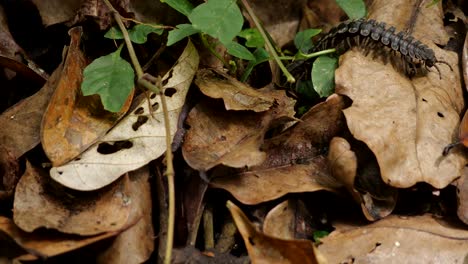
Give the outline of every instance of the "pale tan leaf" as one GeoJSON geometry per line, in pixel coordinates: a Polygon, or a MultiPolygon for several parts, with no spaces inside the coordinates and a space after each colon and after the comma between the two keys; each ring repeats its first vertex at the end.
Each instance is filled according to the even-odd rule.
{"type": "Polygon", "coordinates": [[[259,149],[263,142],[263,137],[266,132],[274,123],[286,118],[292,119],[294,114],[294,106],[295,100],[287,97],[284,91],[270,91],[269,96],[276,99],[277,104],[269,110],[261,113],[256,113],[245,111],[227,111],[218,105],[207,101],[198,104],[191,111],[187,119],[187,123],[190,127],[186,135],[184,143],[182,148],[184,157],[188,164],[193,168],[197,170],[206,171],[221,163],[227,166],[239,168],[257,165],[265,160],[265,153],[259,149]]]}
{"type": "Polygon", "coordinates": [[[243,238],[250,258],[253,264],[264,263],[276,263],[278,264],[295,263],[314,264],[312,263],[323,264],[328,263],[326,259],[323,257],[310,240],[289,240],[274,238],[257,231],[244,213],[235,205],[228,200],[227,205],[236,224],[239,231],[243,238]]]}
{"type": "Polygon", "coordinates": [[[60,234],[48,235],[32,233],[28,233],[23,231],[15,225],[13,221],[0,215],[0,234],[5,235],[11,238],[22,248],[29,253],[18,257],[17,260],[36,260],[40,258],[45,258],[54,256],[77,249],[96,242],[116,235],[118,232],[111,232],[105,233],[95,236],[81,237],[73,235],[66,235],[60,234]]]}
{"type": "MultiPolygon", "coordinates": [[[[76,159],[62,166],[52,168],[50,173],[52,178],[58,182],[72,189],[81,190],[94,190],[108,185],[126,172],[139,168],[162,155],[166,150],[165,129],[162,109],[159,96],[151,95],[150,103],[152,116],[148,108],[148,101],[144,100],[104,137],[76,159]]],[[[194,46],[190,41],[175,66],[163,78],[164,88],[177,91],[171,97],[167,96],[171,136],[176,133],[179,114],[184,104],[186,94],[198,67],[199,57],[194,46]]]]}
{"type": "Polygon", "coordinates": [[[294,231],[295,213],[294,207],[290,206],[290,200],[286,200],[276,206],[268,212],[263,223],[263,234],[271,236],[276,238],[285,239],[294,239],[295,229],[294,231]]]}
{"type": "Polygon", "coordinates": [[[222,99],[224,102],[226,110],[251,110],[257,112],[262,112],[270,109],[275,101],[275,97],[270,93],[268,91],[256,90],[251,87],[224,73],[213,69],[202,69],[197,72],[195,83],[204,94],[212,98],[218,99],[222,99]]]}
{"type": "Polygon", "coordinates": [[[468,251],[468,231],[464,228],[427,215],[408,217],[391,216],[369,225],[359,226],[346,226],[336,225],[336,230],[328,236],[321,239],[322,244],[318,248],[323,255],[332,263],[346,263],[352,259],[354,263],[399,263],[403,264],[416,263],[463,263],[468,251]]]}
{"type": "Polygon", "coordinates": [[[68,193],[65,189],[58,186],[53,187],[49,181],[48,175],[42,170],[34,167],[28,162],[26,167],[26,171],[20,180],[16,188],[13,210],[13,217],[15,224],[25,231],[31,232],[41,227],[58,230],[63,233],[83,235],[94,235],[111,231],[118,231],[128,224],[130,212],[133,206],[129,201],[139,195],[139,192],[132,192],[129,188],[130,183],[127,177],[114,184],[109,188],[98,193],[68,193]]]}
{"type": "Polygon", "coordinates": [[[136,264],[143,263],[148,260],[154,249],[154,243],[155,239],[152,221],[152,205],[148,165],[138,170],[129,173],[129,177],[130,181],[129,185],[130,193],[137,194],[132,197],[130,201],[131,205],[130,220],[132,222],[137,221],[136,224],[119,234],[112,243],[110,247],[100,253],[97,259],[97,263],[111,263],[136,264]]]}
{"type": "MultiPolygon", "coordinates": [[[[433,49],[438,60],[444,60],[452,66],[453,71],[446,65],[438,63],[442,79],[434,67],[425,75],[410,79],[396,71],[390,64],[385,65],[379,60],[375,60],[370,56],[365,56],[355,50],[349,51],[341,57],[340,65],[336,72],[336,93],[344,94],[353,100],[353,105],[344,111],[349,129],[355,138],[365,143],[376,156],[384,182],[392,186],[404,188],[409,187],[419,182],[426,182],[437,188],[443,188],[459,176],[466,162],[466,158],[458,153],[451,153],[443,158],[442,151],[451,142],[458,125],[460,112],[464,105],[458,69],[458,59],[455,53],[440,49],[432,41],[440,41],[437,34],[425,34],[421,41],[433,49]]],[[[417,22],[414,31],[415,36],[421,36],[426,29],[440,28],[441,19],[437,19],[436,23],[425,15],[417,17],[422,20],[417,22]]],[[[369,11],[370,16],[380,20],[381,11],[379,6],[388,6],[388,1],[377,1],[369,11]]],[[[405,10],[405,1],[400,1],[399,9],[405,10]]],[[[423,1],[421,9],[430,1],[423,1]]],[[[439,4],[429,9],[440,8],[439,4]]]]}

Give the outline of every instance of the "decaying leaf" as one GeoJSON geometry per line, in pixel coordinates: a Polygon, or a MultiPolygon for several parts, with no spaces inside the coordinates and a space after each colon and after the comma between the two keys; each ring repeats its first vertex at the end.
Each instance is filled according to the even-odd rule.
{"type": "Polygon", "coordinates": [[[243,238],[250,258],[253,263],[305,263],[328,263],[326,259],[323,257],[310,240],[290,240],[280,239],[268,236],[256,230],[245,214],[235,205],[228,200],[227,205],[236,224],[243,238]]]}
{"type": "Polygon", "coordinates": [[[42,21],[45,26],[48,26],[69,21],[74,17],[80,6],[85,0],[65,0],[67,1],[59,0],[42,1],[40,0],[31,0],[37,8],[41,16],[42,21]]]}
{"type": "Polygon", "coordinates": [[[94,235],[111,231],[118,231],[128,224],[130,212],[134,206],[130,201],[140,194],[138,191],[134,192],[130,189],[130,183],[127,177],[109,187],[109,188],[98,193],[67,193],[65,189],[60,187],[50,179],[44,171],[27,163],[25,174],[21,178],[16,188],[13,210],[13,218],[16,225],[27,232],[31,232],[41,227],[58,230],[63,233],[83,235],[94,235]]]}
{"type": "Polygon", "coordinates": [[[468,225],[468,168],[464,167],[463,173],[460,179],[458,179],[457,184],[458,207],[457,214],[460,220],[464,222],[464,223],[468,225]]]}
{"type": "Polygon", "coordinates": [[[266,155],[266,159],[260,164],[246,170],[232,171],[217,170],[213,171],[211,186],[224,189],[228,191],[241,202],[247,204],[256,204],[278,198],[288,193],[297,192],[310,192],[320,190],[332,190],[340,186],[329,174],[327,161],[320,151],[335,134],[339,132],[344,122],[341,111],[344,105],[341,97],[334,95],[325,102],[315,106],[305,114],[302,121],[281,134],[265,141],[262,148],[266,155]]]}
{"type": "Polygon", "coordinates": [[[447,263],[463,263],[467,254],[468,242],[468,232],[465,228],[444,222],[428,215],[408,217],[391,216],[367,226],[342,226],[336,225],[336,230],[326,237],[321,239],[322,244],[317,247],[330,263],[349,263],[352,259],[353,263],[447,263]]]}
{"type": "Polygon", "coordinates": [[[150,186],[149,179],[149,174],[148,165],[138,170],[129,173],[129,192],[133,194],[138,194],[131,197],[129,201],[131,208],[129,222],[135,222],[137,223],[121,233],[117,235],[111,246],[98,255],[97,263],[115,263],[136,264],[143,263],[148,260],[154,249],[154,239],[155,239],[152,221],[152,207],[150,186]]]}
{"type": "Polygon", "coordinates": [[[0,116],[0,122],[2,125],[2,129],[0,129],[0,144],[12,151],[14,156],[19,157],[40,143],[40,130],[42,118],[52,94],[59,79],[60,73],[62,69],[62,65],[59,65],[52,75],[47,81],[45,85],[35,94],[19,102],[5,111],[0,116]]]}
{"type": "Polygon", "coordinates": [[[375,164],[375,159],[368,159],[358,165],[359,158],[363,158],[362,154],[358,158],[355,152],[351,150],[351,146],[346,139],[339,137],[334,137],[330,143],[330,149],[328,155],[328,159],[333,177],[345,185],[348,191],[353,197],[355,201],[359,203],[366,218],[371,221],[377,220],[387,216],[392,212],[396,205],[398,192],[393,188],[384,184],[381,179],[377,164],[375,164]],[[358,167],[363,165],[363,168],[358,167]]]}
{"type": "MultiPolygon", "coordinates": [[[[70,188],[78,190],[94,190],[109,184],[128,171],[134,170],[157,158],[165,152],[166,148],[165,131],[162,107],[160,107],[160,97],[152,93],[150,101],[144,100],[126,117],[98,142],[76,159],[62,166],[52,168],[50,173],[52,178],[58,182],[70,188]],[[153,109],[148,109],[148,103],[153,109]]],[[[176,92],[170,97],[166,94],[169,111],[171,136],[175,134],[177,127],[178,117],[184,103],[186,94],[197,69],[199,60],[195,47],[190,41],[175,66],[163,78],[164,89],[169,92],[176,92]]]]}
{"type": "Polygon", "coordinates": [[[13,156],[12,152],[8,149],[0,145],[0,201],[5,200],[9,198],[13,195],[16,185],[20,177],[20,165],[18,161],[17,157],[13,156]]]}
{"type": "MultiPolygon", "coordinates": [[[[344,94],[353,100],[352,106],[344,111],[349,129],[355,138],[365,143],[376,156],[384,182],[392,186],[404,188],[409,187],[418,182],[426,182],[437,188],[443,188],[459,176],[467,160],[459,152],[442,157],[442,149],[451,142],[458,125],[459,114],[463,107],[463,99],[459,73],[455,70],[451,71],[447,65],[438,64],[442,79],[434,68],[425,75],[410,79],[396,71],[390,64],[385,65],[380,61],[364,55],[353,49],[342,56],[340,65],[336,72],[336,93],[344,94]]],[[[439,33],[432,33],[435,28],[441,28],[442,20],[432,21],[433,17],[426,14],[425,7],[429,1],[423,1],[418,8],[424,8],[424,16],[418,16],[413,32],[416,37],[433,49],[438,60],[444,60],[454,69],[458,69],[458,59],[455,53],[442,50],[433,43],[441,41],[439,33]],[[431,33],[424,34],[428,29],[431,33]]],[[[395,26],[396,18],[406,22],[411,15],[396,13],[402,17],[380,17],[385,12],[381,10],[413,10],[403,5],[412,3],[405,1],[393,1],[390,6],[387,1],[376,1],[371,7],[369,13],[372,18],[385,21],[395,26]],[[399,8],[388,9],[397,4],[399,8]]],[[[427,12],[440,12],[440,5],[433,5],[427,12]]]]}
{"type": "Polygon", "coordinates": [[[256,113],[245,111],[225,111],[223,107],[207,101],[198,104],[191,111],[186,121],[190,128],[186,134],[185,141],[182,148],[184,157],[187,162],[192,168],[202,171],[206,171],[220,164],[237,168],[258,165],[265,159],[265,153],[259,150],[262,143],[265,132],[276,122],[283,118],[287,118],[292,119],[294,112],[294,100],[286,96],[285,91],[269,91],[269,97],[275,98],[277,104],[269,110],[261,113],[256,113]]]}
{"type": "Polygon", "coordinates": [[[60,166],[76,157],[94,143],[108,131],[126,112],[129,108],[133,97],[133,93],[128,97],[120,112],[112,113],[104,110],[98,96],[83,96],[80,86],[83,79],[82,73],[87,63],[84,55],[80,49],[80,41],[82,33],[81,27],[75,27],[70,30],[71,41],[61,74],[42,121],[41,138],[43,148],[48,157],[52,162],[53,166],[60,166]]]}
{"type": "Polygon", "coordinates": [[[224,102],[226,110],[251,110],[257,112],[262,112],[271,108],[275,100],[275,97],[267,91],[263,90],[256,90],[228,75],[222,72],[211,69],[202,69],[198,71],[195,83],[204,94],[215,99],[221,98],[224,102]]]}
{"type": "Polygon", "coordinates": [[[69,235],[57,234],[43,235],[45,234],[29,233],[25,232],[18,228],[11,219],[1,216],[0,217],[0,235],[9,237],[15,241],[19,246],[29,253],[20,256],[16,258],[17,260],[28,261],[46,258],[54,256],[77,249],[96,242],[116,235],[118,232],[111,232],[105,233],[95,236],[82,237],[69,235]]]}
{"type": "Polygon", "coordinates": [[[294,239],[295,230],[294,229],[295,211],[291,205],[290,199],[283,202],[277,205],[271,210],[267,214],[263,223],[263,233],[270,236],[282,239],[294,239]]]}

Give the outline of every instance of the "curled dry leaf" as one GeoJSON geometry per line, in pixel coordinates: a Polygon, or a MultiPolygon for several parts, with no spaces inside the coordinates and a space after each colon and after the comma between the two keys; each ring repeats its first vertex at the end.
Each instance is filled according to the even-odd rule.
{"type": "Polygon", "coordinates": [[[129,190],[130,183],[127,177],[99,193],[68,193],[65,189],[60,186],[54,186],[47,174],[38,168],[34,168],[30,163],[27,163],[25,173],[21,178],[16,188],[13,209],[13,218],[16,225],[27,232],[31,232],[41,227],[58,230],[63,233],[83,235],[94,235],[111,231],[117,231],[122,229],[126,225],[129,220],[130,211],[134,206],[129,202],[141,193],[129,190]]]}
{"type": "Polygon", "coordinates": [[[262,112],[270,109],[275,101],[275,97],[267,91],[263,90],[257,90],[222,72],[211,69],[202,69],[197,72],[195,83],[206,96],[217,99],[221,98],[224,102],[226,110],[251,110],[257,112],[262,112]]]}
{"type": "Polygon", "coordinates": [[[184,157],[188,164],[193,168],[200,171],[206,171],[220,164],[236,168],[258,165],[265,159],[265,153],[259,150],[263,142],[263,137],[266,132],[273,124],[281,119],[292,119],[294,114],[294,100],[286,96],[285,91],[270,91],[269,95],[276,100],[277,104],[267,111],[260,113],[255,113],[244,111],[226,111],[220,106],[207,101],[198,104],[190,112],[186,121],[190,128],[185,137],[185,141],[182,148],[184,157]]]}
{"type": "Polygon", "coordinates": [[[263,223],[263,233],[270,236],[277,238],[284,239],[295,239],[294,221],[295,223],[295,211],[291,204],[291,200],[287,200],[275,206],[275,207],[268,212],[263,223]]]}
{"type": "Polygon", "coordinates": [[[41,134],[42,147],[54,166],[60,166],[76,157],[94,143],[108,131],[126,112],[129,108],[133,97],[133,91],[120,111],[114,114],[103,109],[99,96],[83,96],[80,88],[83,78],[82,73],[87,63],[84,55],[80,49],[80,41],[82,33],[81,27],[75,27],[70,30],[71,41],[61,74],[42,121],[41,134]]]}
{"type": "MultiPolygon", "coordinates": [[[[101,188],[114,181],[126,172],[139,168],[163,154],[166,150],[165,130],[162,107],[160,107],[160,96],[152,93],[150,101],[144,100],[128,115],[123,119],[105,136],[76,159],[60,167],[53,167],[50,172],[52,178],[58,182],[72,189],[81,190],[93,190],[101,188]],[[149,104],[151,109],[147,108],[149,104]]],[[[198,67],[199,57],[194,45],[190,41],[176,64],[163,78],[164,89],[175,93],[171,97],[167,96],[171,136],[176,133],[178,117],[184,103],[186,94],[198,67]]]]}
{"type": "Polygon", "coordinates": [[[468,168],[464,167],[463,173],[460,179],[458,179],[457,184],[457,193],[458,205],[457,214],[460,220],[464,222],[464,223],[468,225],[468,168]]]}
{"type": "Polygon", "coordinates": [[[302,263],[307,264],[318,263],[328,263],[324,257],[323,257],[310,240],[289,240],[274,238],[257,231],[244,213],[235,205],[228,200],[227,205],[236,224],[239,231],[242,236],[252,263],[275,263],[279,264],[286,263],[302,263]]]}
{"type": "Polygon", "coordinates": [[[213,172],[212,187],[225,189],[241,202],[245,204],[256,204],[278,198],[288,193],[303,192],[310,192],[320,190],[333,190],[341,185],[329,175],[327,160],[321,154],[321,149],[326,146],[331,138],[340,131],[344,122],[341,111],[344,106],[341,96],[334,95],[325,102],[317,105],[304,115],[303,120],[285,132],[273,138],[266,140],[262,147],[266,154],[266,159],[262,163],[247,170],[241,170],[233,172],[226,172],[220,169],[213,172]]]}
{"type": "MultiPolygon", "coordinates": [[[[355,153],[351,150],[351,146],[346,139],[339,137],[334,137],[330,143],[330,149],[328,155],[328,161],[330,165],[332,174],[334,178],[343,183],[356,202],[358,202],[361,206],[363,213],[368,220],[373,221],[380,219],[389,215],[395,207],[397,194],[396,190],[389,190],[387,188],[377,185],[382,184],[369,177],[380,177],[379,173],[375,174],[373,172],[374,168],[368,166],[365,168],[358,171],[358,161],[355,153]],[[357,176],[368,185],[360,187],[368,187],[365,190],[357,191],[355,187],[357,176]]],[[[376,180],[381,181],[380,178],[376,180]]]]}
{"type": "Polygon", "coordinates": [[[112,232],[104,233],[96,236],[78,237],[80,236],[58,234],[48,235],[25,232],[18,228],[11,219],[1,216],[0,217],[0,235],[10,237],[17,244],[27,252],[29,252],[18,257],[15,259],[22,261],[28,261],[47,258],[71,251],[113,236],[118,232],[112,232]]]}
{"type": "Polygon", "coordinates": [[[428,215],[409,217],[390,216],[368,226],[357,226],[347,227],[335,224],[336,229],[328,236],[321,239],[322,244],[317,247],[323,255],[332,263],[348,263],[352,258],[355,263],[463,263],[467,254],[468,242],[468,229],[438,220],[428,215]]]}
{"type": "Polygon", "coordinates": [[[10,150],[15,157],[20,157],[25,153],[33,148],[40,143],[40,130],[42,118],[51,96],[59,79],[60,73],[62,69],[62,65],[59,65],[52,75],[38,92],[31,96],[19,102],[5,111],[0,116],[0,122],[2,125],[2,129],[0,129],[0,145],[2,145],[10,150]]]}
{"type": "Polygon", "coordinates": [[[129,193],[139,195],[133,195],[129,201],[131,209],[129,218],[129,222],[135,222],[137,223],[121,233],[116,237],[111,246],[99,254],[97,259],[97,263],[113,263],[136,264],[143,263],[148,260],[154,249],[154,232],[152,222],[152,208],[151,193],[149,179],[149,173],[148,165],[138,170],[129,173],[129,193]]]}
{"type": "MultiPolygon", "coordinates": [[[[437,33],[425,35],[420,39],[432,49],[438,59],[446,61],[454,70],[443,64],[438,64],[442,79],[434,68],[424,76],[416,77],[411,80],[397,72],[390,64],[385,65],[380,61],[363,55],[355,50],[349,51],[341,57],[340,65],[336,72],[336,92],[347,96],[353,100],[353,105],[344,111],[349,129],[355,138],[365,143],[376,156],[384,182],[392,186],[404,188],[409,187],[418,182],[426,182],[437,188],[443,188],[459,176],[466,160],[459,152],[442,157],[442,149],[451,142],[459,120],[459,114],[463,107],[463,99],[458,70],[458,59],[456,54],[438,48],[432,41],[440,41],[437,33]]],[[[425,32],[422,28],[427,28],[432,32],[433,28],[440,28],[441,21],[427,21],[430,16],[419,16],[413,32],[416,37],[425,32]]],[[[376,1],[370,10],[371,17],[381,20],[379,16],[383,11],[378,7],[389,6],[387,1],[376,1]]],[[[406,10],[405,4],[409,1],[395,1],[401,3],[398,8],[386,10],[406,10]]],[[[428,1],[423,1],[420,8],[424,8],[428,1]]],[[[429,9],[440,8],[436,5],[429,9]]]]}

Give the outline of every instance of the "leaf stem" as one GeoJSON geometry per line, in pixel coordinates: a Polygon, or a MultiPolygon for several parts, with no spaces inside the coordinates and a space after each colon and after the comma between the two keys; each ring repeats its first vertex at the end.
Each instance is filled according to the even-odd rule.
{"type": "Polygon", "coordinates": [[[278,55],[275,48],[274,48],[258,18],[253,11],[253,10],[247,0],[241,0],[242,5],[243,5],[247,12],[249,14],[260,33],[265,42],[267,49],[283,73],[286,77],[288,82],[293,83],[295,82],[295,79],[283,64],[278,55]]]}
{"type": "Polygon", "coordinates": [[[212,55],[213,55],[219,60],[223,63],[224,67],[226,67],[228,70],[230,67],[230,65],[223,59],[219,53],[214,50],[212,46],[209,42],[206,36],[206,34],[202,33],[200,33],[200,38],[203,44],[209,51],[212,55]]]}
{"type": "Polygon", "coordinates": [[[164,258],[164,264],[170,264],[171,262],[174,233],[175,211],[175,197],[174,174],[172,150],[171,143],[172,145],[172,139],[170,131],[170,123],[168,109],[166,99],[162,87],[161,78],[159,75],[154,83],[144,77],[155,78],[147,74],[145,75],[139,62],[130,39],[127,31],[118,12],[108,0],[103,0],[108,7],[113,13],[114,17],[118,24],[122,33],[133,65],[137,74],[137,83],[151,91],[160,94],[164,118],[166,145],[166,174],[168,182],[168,190],[169,194],[168,198],[169,202],[168,211],[168,222],[167,231],[166,250],[164,258]]]}
{"type": "Polygon", "coordinates": [[[124,39],[129,53],[130,58],[137,74],[137,78],[140,79],[143,75],[143,71],[139,63],[135,52],[127,31],[120,15],[117,10],[113,7],[109,0],[103,0],[110,10],[111,10],[118,25],[123,34],[124,39]]]}
{"type": "Polygon", "coordinates": [[[308,59],[316,57],[323,55],[332,53],[336,52],[336,49],[334,48],[330,49],[328,49],[312,53],[308,54],[303,54],[305,53],[299,52],[299,53],[296,57],[296,59],[308,59]]]}

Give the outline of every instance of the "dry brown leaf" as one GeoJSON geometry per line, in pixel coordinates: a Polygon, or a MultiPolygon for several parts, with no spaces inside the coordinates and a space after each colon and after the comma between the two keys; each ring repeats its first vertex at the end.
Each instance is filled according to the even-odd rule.
{"type": "Polygon", "coordinates": [[[390,216],[367,226],[343,226],[336,225],[336,230],[328,236],[321,239],[322,244],[318,248],[323,255],[332,263],[346,263],[352,259],[352,263],[399,263],[403,264],[410,263],[463,263],[468,251],[468,230],[443,222],[428,215],[409,217],[390,216]]]}
{"type": "Polygon", "coordinates": [[[40,258],[46,258],[54,256],[77,249],[115,235],[118,233],[116,232],[110,232],[95,236],[87,237],[83,237],[59,234],[49,235],[25,232],[18,228],[11,219],[1,216],[0,217],[0,235],[6,235],[12,239],[29,254],[25,254],[17,258],[17,260],[27,261],[28,260],[36,260],[40,258]]]}
{"type": "Polygon", "coordinates": [[[463,173],[460,179],[458,179],[457,184],[457,191],[458,207],[457,214],[461,221],[468,225],[468,168],[464,167],[463,173]]]}
{"type": "Polygon", "coordinates": [[[287,200],[279,204],[269,211],[264,220],[263,225],[263,234],[271,236],[276,238],[285,239],[294,239],[295,237],[294,223],[295,219],[295,211],[291,205],[291,200],[287,200]]]}
{"type": "Polygon", "coordinates": [[[257,231],[244,213],[235,205],[228,200],[227,205],[236,224],[243,238],[250,258],[253,264],[257,263],[275,263],[280,264],[285,263],[302,263],[307,264],[318,263],[329,263],[321,255],[310,240],[289,240],[274,238],[257,231]]]}
{"type": "Polygon", "coordinates": [[[13,155],[19,158],[25,153],[33,148],[40,143],[40,130],[42,117],[52,94],[58,81],[62,68],[61,64],[54,72],[43,87],[35,94],[19,102],[5,111],[0,116],[0,122],[2,125],[2,129],[0,129],[0,144],[12,151],[13,155]]]}
{"type": "Polygon", "coordinates": [[[121,233],[116,237],[111,246],[99,254],[97,259],[97,263],[115,263],[134,264],[143,263],[148,260],[154,249],[154,232],[152,222],[152,208],[151,193],[149,179],[149,168],[146,166],[141,169],[129,173],[129,192],[137,195],[132,196],[130,201],[131,205],[131,210],[129,218],[129,222],[136,222],[137,223],[121,233]]]}
{"type": "Polygon", "coordinates": [[[53,185],[54,183],[49,180],[47,173],[27,163],[25,173],[21,178],[16,188],[13,212],[15,223],[23,230],[30,232],[41,227],[55,229],[63,233],[85,235],[94,235],[111,231],[117,231],[123,228],[129,220],[130,212],[133,206],[130,201],[141,193],[129,190],[129,181],[127,177],[105,190],[101,190],[100,193],[67,193],[65,189],[53,185]]]}
{"type": "Polygon", "coordinates": [[[17,183],[20,177],[20,165],[18,161],[17,157],[13,156],[12,152],[8,149],[0,145],[0,201],[10,198],[13,194],[17,183]]]}
{"type": "Polygon", "coordinates": [[[59,0],[50,0],[46,1],[36,0],[31,0],[37,8],[41,17],[43,23],[46,27],[52,25],[61,23],[66,22],[72,19],[84,0],[65,0],[67,1],[59,0]]]}
{"type": "Polygon", "coordinates": [[[294,127],[276,137],[267,140],[261,149],[266,152],[266,158],[264,162],[247,170],[243,170],[234,172],[219,170],[214,171],[211,187],[226,189],[238,200],[246,204],[256,204],[278,198],[288,193],[297,192],[310,192],[320,190],[332,190],[340,186],[329,174],[327,161],[321,154],[321,148],[326,146],[332,137],[339,132],[344,122],[341,111],[344,106],[341,97],[334,95],[325,102],[317,105],[304,115],[303,120],[294,127]]]}
{"type": "MultiPolygon", "coordinates": [[[[357,191],[355,187],[356,177],[363,176],[358,174],[358,161],[355,153],[351,149],[350,145],[344,138],[336,137],[331,140],[328,156],[328,159],[333,177],[342,183],[357,203],[359,203],[364,214],[368,220],[373,221],[383,218],[389,215],[393,210],[395,208],[397,192],[395,191],[377,198],[373,196],[370,192],[357,191]]],[[[369,191],[377,191],[381,190],[375,185],[371,183],[376,190],[366,190],[369,191]]]]}
{"type": "Polygon", "coordinates": [[[61,74],[60,79],[50,101],[42,121],[41,138],[43,148],[46,154],[53,164],[53,166],[60,166],[76,157],[94,143],[101,137],[126,113],[129,108],[133,98],[133,91],[130,95],[119,113],[112,113],[104,110],[98,95],[83,97],[81,90],[81,85],[83,78],[82,73],[86,65],[86,60],[84,55],[80,49],[80,41],[82,33],[81,27],[75,27],[70,30],[71,41],[61,74]]]}
{"type": "MultiPolygon", "coordinates": [[[[61,184],[75,190],[95,190],[103,187],[111,183],[127,172],[140,168],[163,154],[166,150],[165,128],[162,107],[159,107],[161,103],[159,95],[151,94],[149,100],[144,100],[137,105],[135,110],[124,118],[102,138],[79,156],[78,158],[59,167],[53,167],[50,172],[51,177],[61,184]]],[[[170,122],[170,129],[172,138],[176,132],[179,115],[184,104],[187,92],[198,67],[199,57],[194,45],[189,42],[175,65],[162,79],[164,85],[163,88],[176,93],[166,95],[170,122]]]]}
{"type": "Polygon", "coordinates": [[[468,90],[468,34],[467,34],[464,42],[462,56],[462,63],[461,67],[465,85],[465,90],[468,90]]]}
{"type": "Polygon", "coordinates": [[[257,112],[262,112],[270,109],[275,101],[275,97],[267,90],[256,90],[228,75],[222,72],[211,69],[202,69],[197,72],[195,83],[206,96],[217,99],[221,98],[224,102],[226,110],[251,110],[257,112]]]}
{"type": "MultiPolygon", "coordinates": [[[[442,80],[434,68],[426,76],[416,77],[411,80],[399,73],[390,64],[384,65],[380,60],[375,60],[370,56],[366,57],[354,49],[343,55],[336,73],[336,93],[345,94],[353,100],[353,105],[344,111],[349,129],[356,139],[365,142],[375,155],[379,164],[383,180],[389,185],[402,188],[409,187],[418,182],[426,182],[437,188],[443,188],[459,176],[466,160],[461,154],[454,153],[442,158],[442,149],[451,142],[459,121],[459,114],[464,105],[458,70],[451,71],[447,65],[440,64],[442,80]]],[[[458,58],[455,53],[442,50],[430,41],[443,42],[440,32],[426,35],[420,39],[435,51],[436,57],[449,63],[453,69],[457,69],[458,58]]],[[[384,13],[383,8],[391,13],[395,10],[407,10],[408,1],[378,1],[374,1],[369,12],[371,17],[381,20],[380,15],[384,13]],[[398,8],[388,9],[397,4],[398,8]]],[[[437,24],[425,11],[423,17],[419,15],[413,32],[416,37],[425,33],[424,29],[440,28],[441,19],[437,18],[437,24]]],[[[439,12],[440,5],[434,5],[427,12],[439,12]]],[[[424,8],[431,1],[423,1],[420,8],[424,8]]]]}
{"type": "Polygon", "coordinates": [[[260,164],[265,158],[265,153],[259,150],[262,143],[264,134],[271,126],[276,121],[282,118],[292,118],[294,114],[294,100],[287,97],[284,91],[271,91],[269,95],[276,99],[277,104],[268,111],[260,113],[254,113],[246,111],[226,111],[221,106],[208,101],[203,102],[195,106],[189,114],[186,121],[190,128],[185,137],[185,141],[182,148],[184,157],[188,164],[193,168],[200,171],[206,171],[220,164],[236,168],[260,164]]]}

